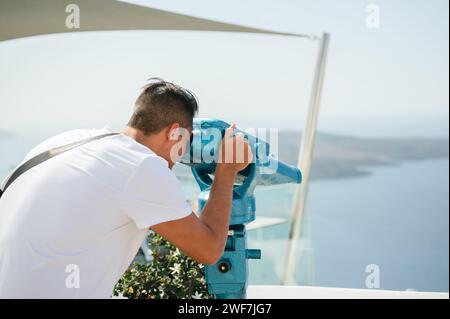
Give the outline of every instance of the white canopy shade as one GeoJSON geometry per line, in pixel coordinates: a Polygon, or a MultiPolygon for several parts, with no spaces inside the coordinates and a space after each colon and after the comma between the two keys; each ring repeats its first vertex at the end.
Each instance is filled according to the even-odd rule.
{"type": "Polygon", "coordinates": [[[181,30],[206,31],[239,32],[269,34],[305,37],[304,35],[271,31],[214,21],[133,4],[111,0],[77,0],[72,2],[57,0],[0,0],[0,41],[45,34],[92,31],[131,30],[181,30]],[[66,25],[66,20],[70,13],[66,12],[66,7],[70,2],[78,5],[80,13],[80,28],[69,29],[66,25]]]}

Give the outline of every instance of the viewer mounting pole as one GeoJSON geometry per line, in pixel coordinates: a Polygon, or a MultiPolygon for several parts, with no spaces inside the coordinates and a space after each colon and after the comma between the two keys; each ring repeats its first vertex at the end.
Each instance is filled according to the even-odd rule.
{"type": "Polygon", "coordinates": [[[330,34],[323,32],[319,38],[319,46],[317,62],[312,87],[306,124],[302,134],[302,138],[297,165],[301,170],[303,174],[303,182],[296,189],[291,220],[291,224],[288,241],[288,250],[285,258],[282,284],[287,285],[292,285],[296,284],[295,276],[300,255],[299,246],[300,236],[306,201],[314,146],[322,92],[324,80],[327,56],[330,38],[330,34]]]}

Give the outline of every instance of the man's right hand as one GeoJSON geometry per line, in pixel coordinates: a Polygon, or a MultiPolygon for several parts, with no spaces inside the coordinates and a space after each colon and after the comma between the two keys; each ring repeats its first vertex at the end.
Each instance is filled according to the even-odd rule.
{"type": "Polygon", "coordinates": [[[218,158],[217,170],[216,173],[220,173],[225,171],[235,174],[244,169],[251,163],[253,159],[253,155],[250,147],[248,141],[244,137],[242,133],[238,133],[234,134],[236,127],[234,123],[233,125],[226,129],[221,145],[218,158]]]}

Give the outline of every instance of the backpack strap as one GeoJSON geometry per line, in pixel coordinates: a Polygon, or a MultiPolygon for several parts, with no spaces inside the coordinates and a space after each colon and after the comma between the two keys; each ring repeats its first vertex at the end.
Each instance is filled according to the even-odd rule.
{"type": "Polygon", "coordinates": [[[117,135],[120,133],[108,133],[91,137],[86,139],[61,146],[45,151],[33,157],[21,165],[11,174],[6,183],[3,190],[0,189],[0,198],[13,181],[17,179],[21,175],[28,170],[41,163],[49,159],[65,152],[92,141],[97,140],[109,136],[117,135]]]}

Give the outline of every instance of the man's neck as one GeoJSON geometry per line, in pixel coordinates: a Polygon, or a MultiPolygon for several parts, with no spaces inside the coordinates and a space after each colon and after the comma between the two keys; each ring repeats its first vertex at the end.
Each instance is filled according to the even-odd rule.
{"type": "Polygon", "coordinates": [[[137,129],[128,126],[123,129],[121,133],[135,140],[139,143],[145,146],[151,150],[156,153],[158,146],[153,136],[148,136],[146,135],[141,131],[137,129]]]}
{"type": "Polygon", "coordinates": [[[164,148],[162,144],[161,146],[161,141],[163,137],[164,132],[158,133],[159,134],[146,135],[140,130],[128,126],[123,129],[121,133],[135,140],[149,149],[154,153],[159,156],[163,158],[168,162],[168,167],[171,169],[175,163],[168,161],[165,155],[164,148]]]}

